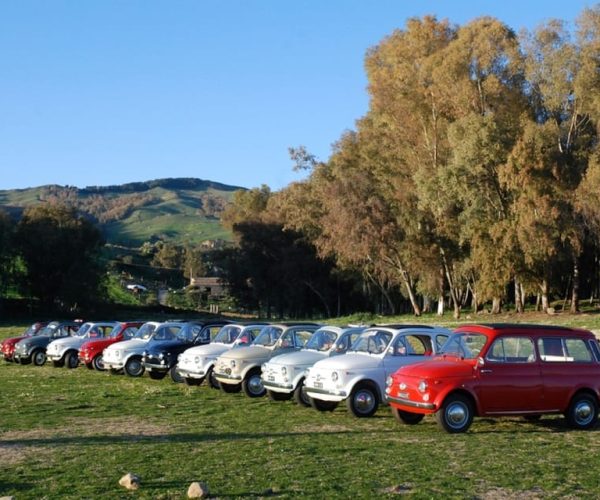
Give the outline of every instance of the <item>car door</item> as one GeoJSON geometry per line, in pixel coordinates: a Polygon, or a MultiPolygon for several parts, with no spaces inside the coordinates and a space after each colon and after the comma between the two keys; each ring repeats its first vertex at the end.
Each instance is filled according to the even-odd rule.
{"type": "Polygon", "coordinates": [[[542,411],[543,387],[539,361],[536,355],[533,340],[527,336],[504,335],[495,339],[485,354],[483,365],[479,364],[476,369],[476,390],[483,413],[489,414],[500,413],[507,414],[528,411],[542,411]]]}

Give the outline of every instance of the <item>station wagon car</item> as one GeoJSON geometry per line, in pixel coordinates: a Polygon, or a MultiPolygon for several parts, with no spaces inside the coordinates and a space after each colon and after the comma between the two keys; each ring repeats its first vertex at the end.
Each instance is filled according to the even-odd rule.
{"type": "Polygon", "coordinates": [[[157,380],[163,378],[170,372],[174,382],[183,382],[183,378],[175,372],[175,368],[179,354],[190,347],[196,345],[204,345],[209,343],[211,339],[226,321],[213,321],[209,323],[201,322],[191,322],[181,323],[176,327],[170,326],[161,337],[159,330],[147,346],[142,355],[142,363],[150,378],[157,380]]]}
{"type": "Polygon", "coordinates": [[[222,327],[210,344],[190,348],[185,351],[179,356],[176,370],[187,385],[200,385],[206,378],[211,387],[218,389],[220,386],[214,375],[213,371],[215,363],[218,357],[230,349],[239,347],[248,346],[253,342],[260,332],[267,325],[263,324],[253,324],[249,325],[235,324],[230,324],[222,327]]]}
{"type": "Polygon", "coordinates": [[[214,370],[215,376],[224,392],[237,392],[242,389],[248,397],[259,397],[264,396],[266,392],[261,379],[261,365],[273,357],[282,354],[301,349],[315,331],[320,327],[316,324],[275,324],[264,327],[254,342],[248,347],[241,349],[231,349],[220,356],[217,360],[214,370]]]}
{"type": "Polygon", "coordinates": [[[591,332],[577,329],[539,325],[488,324],[484,325],[467,325],[459,327],[443,347],[438,356],[430,362],[402,368],[391,376],[386,389],[387,399],[397,420],[407,424],[416,424],[427,414],[434,414],[440,427],[450,433],[464,432],[470,427],[474,416],[496,416],[519,415],[534,421],[544,414],[563,414],[571,427],[578,429],[588,429],[596,425],[598,414],[598,403],[600,395],[600,352],[597,341],[591,332]]]}
{"type": "Polygon", "coordinates": [[[162,323],[150,321],[143,324],[136,333],[133,338],[112,344],[103,350],[103,359],[104,367],[112,373],[119,373],[122,369],[127,374],[134,377],[143,375],[144,369],[142,362],[142,356],[147,344],[151,339],[155,331],[162,323]]]}
{"type": "Polygon", "coordinates": [[[428,359],[435,354],[451,334],[448,329],[423,326],[391,325],[370,327],[361,334],[345,355],[326,359],[316,362],[308,371],[305,381],[306,394],[311,398],[311,403],[314,408],[321,411],[333,411],[341,401],[346,400],[347,409],[356,417],[370,417],[376,412],[380,403],[384,401],[386,378],[402,366],[417,363],[428,359]]]}
{"type": "Polygon", "coordinates": [[[49,343],[54,340],[67,337],[76,333],[82,324],[80,321],[53,321],[40,331],[38,335],[20,340],[15,346],[15,350],[13,356],[14,361],[25,365],[31,362],[38,367],[46,363],[46,349],[49,343]]]}
{"type": "Polygon", "coordinates": [[[263,365],[261,378],[271,400],[285,400],[293,397],[296,403],[302,406],[310,406],[310,400],[305,392],[304,382],[306,370],[318,361],[336,355],[344,354],[363,331],[364,327],[343,328],[334,326],[325,326],[317,330],[311,337],[302,350],[277,356],[263,365]]]}
{"type": "Polygon", "coordinates": [[[83,344],[79,350],[79,358],[80,362],[90,369],[95,369],[100,371],[104,371],[103,354],[104,349],[113,344],[125,340],[129,340],[133,338],[139,328],[144,323],[135,321],[133,322],[120,322],[110,333],[107,337],[99,339],[91,339],[83,344]]]}
{"type": "Polygon", "coordinates": [[[36,322],[29,326],[20,336],[7,338],[0,342],[0,357],[4,358],[5,362],[12,362],[16,343],[26,338],[34,336],[40,333],[43,328],[48,324],[44,322],[36,322]]]}
{"type": "Polygon", "coordinates": [[[68,337],[55,340],[49,343],[46,350],[47,359],[52,362],[55,367],[60,367],[65,366],[70,369],[76,368],[79,363],[79,348],[87,341],[93,339],[98,339],[107,337],[113,329],[117,326],[117,322],[87,322],[82,325],[74,335],[68,337]]]}

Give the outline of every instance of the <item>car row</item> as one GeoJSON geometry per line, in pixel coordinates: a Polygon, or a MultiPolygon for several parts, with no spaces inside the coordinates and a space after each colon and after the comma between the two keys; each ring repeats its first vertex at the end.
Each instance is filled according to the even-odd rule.
{"type": "Polygon", "coordinates": [[[497,324],[461,326],[453,331],[440,327],[402,324],[343,327],[308,323],[230,323],[226,321],[146,322],[53,322],[44,327],[36,324],[22,337],[5,340],[0,346],[0,353],[6,360],[41,365],[48,359],[56,366],[76,367],[78,362],[92,368],[138,377],[147,372],[152,379],[162,379],[169,373],[173,381],[199,386],[205,379],[211,387],[228,392],[243,392],[252,399],[267,394],[274,401],[293,399],[300,406],[310,406],[320,411],[331,411],[344,401],[349,412],[356,417],[372,417],[381,404],[388,404],[398,423],[416,425],[428,414],[433,414],[442,429],[450,433],[466,432],[476,415],[488,417],[518,415],[534,421],[547,414],[563,414],[571,427],[587,430],[597,424],[600,393],[600,350],[598,341],[591,331],[542,325],[497,324]]]}

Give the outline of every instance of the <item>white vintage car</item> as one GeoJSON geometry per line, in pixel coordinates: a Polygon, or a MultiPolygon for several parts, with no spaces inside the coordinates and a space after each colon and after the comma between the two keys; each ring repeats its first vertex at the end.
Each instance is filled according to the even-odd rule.
{"type": "Polygon", "coordinates": [[[108,337],[113,330],[119,324],[116,322],[85,322],[74,335],[68,337],[55,340],[49,343],[46,350],[47,359],[51,361],[55,367],[66,366],[71,369],[77,367],[79,363],[79,349],[86,341],[108,337]]]}
{"type": "Polygon", "coordinates": [[[435,327],[408,325],[372,326],[363,332],[344,356],[325,359],[316,363],[308,370],[305,380],[305,389],[313,407],[321,411],[333,411],[341,401],[346,400],[347,407],[356,417],[371,417],[385,397],[386,378],[402,366],[424,361],[439,350],[451,333],[448,329],[435,327]]]}
{"type": "Polygon", "coordinates": [[[142,354],[155,331],[161,323],[151,321],[143,324],[132,339],[115,343],[107,347],[103,352],[103,357],[104,367],[114,373],[124,369],[126,373],[132,376],[138,376],[142,375],[144,371],[144,367],[142,363],[142,354]]]}
{"type": "Polygon", "coordinates": [[[210,344],[192,347],[183,352],[179,357],[176,369],[179,374],[187,385],[200,385],[206,378],[211,387],[218,389],[219,384],[214,376],[213,369],[217,358],[225,352],[233,348],[248,346],[254,341],[266,324],[252,324],[248,325],[238,324],[232,324],[223,326],[210,344]]]}
{"type": "Polygon", "coordinates": [[[325,326],[318,329],[311,337],[303,349],[297,352],[279,355],[272,359],[262,366],[262,381],[269,397],[273,400],[285,400],[293,397],[296,403],[302,406],[310,406],[310,400],[305,392],[304,381],[306,370],[318,361],[337,355],[345,354],[360,334],[364,331],[365,327],[344,328],[333,326],[325,326]]]}
{"type": "Polygon", "coordinates": [[[320,325],[310,323],[296,324],[287,323],[270,325],[263,328],[261,332],[252,345],[242,349],[232,349],[224,353],[217,359],[214,370],[214,374],[224,392],[238,392],[242,389],[248,397],[262,397],[266,392],[261,379],[261,365],[273,357],[282,354],[302,349],[312,334],[318,329],[320,325]]]}

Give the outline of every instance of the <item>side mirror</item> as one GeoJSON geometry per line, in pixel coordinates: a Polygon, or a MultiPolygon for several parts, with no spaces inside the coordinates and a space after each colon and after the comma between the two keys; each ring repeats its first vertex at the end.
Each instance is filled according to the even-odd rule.
{"type": "Polygon", "coordinates": [[[485,362],[483,358],[481,356],[477,358],[477,360],[476,367],[480,368],[484,366],[485,366],[485,362]]]}

